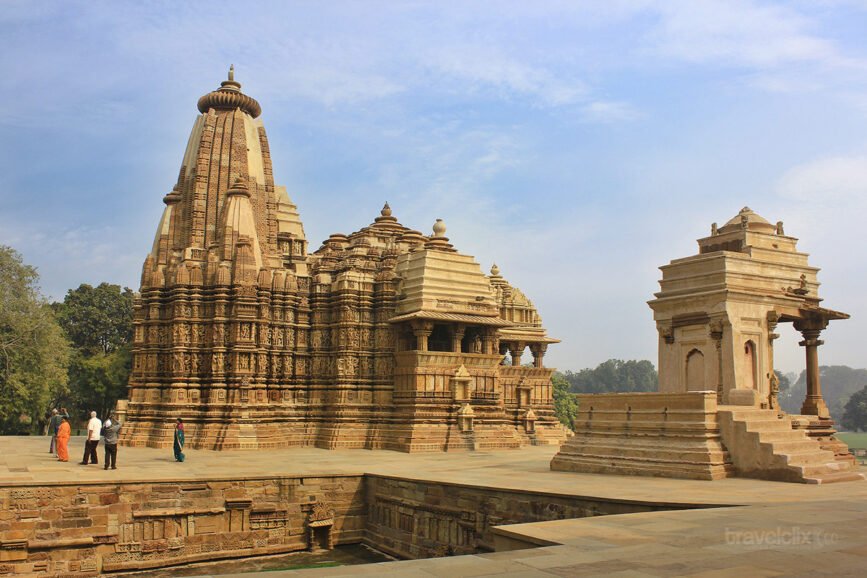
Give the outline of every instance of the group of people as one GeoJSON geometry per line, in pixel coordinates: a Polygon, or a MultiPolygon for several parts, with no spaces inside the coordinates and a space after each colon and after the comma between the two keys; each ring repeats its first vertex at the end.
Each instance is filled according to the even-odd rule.
{"type": "MultiPolygon", "coordinates": [[[[97,449],[101,437],[104,437],[104,469],[116,469],[118,436],[122,425],[113,414],[103,422],[97,416],[96,411],[91,411],[87,427],[87,435],[81,465],[98,464],[97,449]]],[[[52,415],[49,421],[49,433],[51,439],[49,452],[56,456],[60,462],[67,462],[69,458],[68,453],[68,444],[71,434],[68,411],[64,408],[52,410],[52,415]]],[[[184,448],[185,442],[184,427],[182,419],[178,417],[174,432],[173,448],[175,460],[182,463],[185,459],[184,448]]]]}

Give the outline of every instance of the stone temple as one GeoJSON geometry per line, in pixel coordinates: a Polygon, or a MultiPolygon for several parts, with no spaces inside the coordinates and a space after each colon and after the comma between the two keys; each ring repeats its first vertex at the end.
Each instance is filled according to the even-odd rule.
{"type": "Polygon", "coordinates": [[[824,343],[818,338],[831,320],[847,319],[850,315],[821,306],[817,268],[808,264],[808,255],[797,250],[797,239],[785,234],[782,221],[772,224],[746,207],[721,227],[713,223],[710,236],[698,240],[698,254],[675,260],[662,267],[661,289],[650,303],[659,334],[659,393],[580,395],[575,437],[565,443],[550,465],[555,470],[709,479],[736,476],[809,483],[855,480],[862,477],[846,445],[837,439],[821,390],[817,348],[824,343]],[[786,415],[778,408],[778,382],[774,370],[774,345],[777,327],[789,323],[804,337],[807,389],[800,415],[786,415]]]}
{"type": "Polygon", "coordinates": [[[232,70],[219,89],[202,96],[175,187],[164,198],[165,207],[152,247],[143,264],[140,295],[135,306],[133,364],[128,400],[118,402],[124,445],[170,447],[175,418],[182,418],[192,448],[243,449],[305,446],[423,451],[515,447],[562,442],[564,432],[553,412],[551,374],[542,362],[548,345],[558,341],[547,336],[533,303],[501,276],[495,265],[486,276],[472,257],[458,252],[447,240],[445,224],[438,218],[429,236],[401,225],[387,203],[369,226],[350,234],[333,234],[311,254],[298,211],[283,188],[274,184],[271,156],[257,101],[242,92],[232,70]],[[533,364],[521,365],[529,348],[533,364]]]}

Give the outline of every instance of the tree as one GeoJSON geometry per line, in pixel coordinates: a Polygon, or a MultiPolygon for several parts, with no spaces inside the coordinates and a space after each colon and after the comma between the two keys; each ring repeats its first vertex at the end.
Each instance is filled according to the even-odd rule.
{"type": "Polygon", "coordinates": [[[853,394],[849,399],[845,406],[841,422],[844,428],[853,431],[867,431],[867,386],[864,386],[861,390],[853,394]]]}
{"type": "Polygon", "coordinates": [[[41,428],[48,409],[66,392],[69,346],[50,307],[38,289],[38,274],[34,268],[23,263],[20,254],[10,247],[0,245],[0,434],[19,434],[34,433],[41,428]]]}
{"type": "Polygon", "coordinates": [[[134,294],[131,289],[103,282],[96,287],[84,283],[76,289],[68,291],[62,304],[55,304],[61,325],[75,348],[87,356],[91,356],[98,353],[107,354],[129,345],[132,335],[133,300],[134,294]]]}
{"type": "Polygon", "coordinates": [[[70,397],[69,404],[78,417],[83,417],[90,411],[96,411],[103,417],[110,413],[117,400],[125,395],[131,366],[130,346],[132,337],[133,293],[130,289],[102,282],[97,288],[84,283],[74,290],[69,290],[63,302],[54,304],[60,323],[73,345],[74,351],[69,368],[70,397]]]}
{"type": "Polygon", "coordinates": [[[578,402],[576,396],[569,391],[570,385],[563,374],[556,371],[552,377],[554,406],[555,414],[562,423],[574,431],[574,421],[577,415],[578,409],[578,402]]]}

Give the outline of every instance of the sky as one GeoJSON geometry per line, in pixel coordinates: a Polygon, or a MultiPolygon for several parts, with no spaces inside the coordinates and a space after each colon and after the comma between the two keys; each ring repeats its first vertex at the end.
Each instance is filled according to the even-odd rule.
{"type": "MultiPolygon", "coordinates": [[[[445,221],[452,244],[488,269],[496,261],[504,277],[534,300],[549,333],[563,342],[550,348],[545,363],[567,371],[592,367],[610,358],[656,360],[657,335],[648,301],[658,289],[659,265],[697,253],[695,241],[748,206],[773,223],[780,219],[819,272],[823,305],[851,313],[853,319],[833,323],[825,333],[819,363],[863,367],[867,321],[867,255],[864,232],[867,198],[867,0],[782,2],[676,0],[488,2],[409,1],[297,2],[67,2],[0,0],[0,243],[12,246],[39,270],[43,294],[55,300],[82,283],[112,282],[135,289],[163,207],[162,198],[175,183],[199,97],[218,87],[231,63],[245,92],[261,102],[277,183],[286,186],[301,215],[312,251],[334,232],[350,233],[370,223],[387,200],[402,224],[427,233],[437,217],[445,221]]],[[[782,325],[775,355],[778,368],[799,373],[805,364],[795,331],[782,325]]]]}

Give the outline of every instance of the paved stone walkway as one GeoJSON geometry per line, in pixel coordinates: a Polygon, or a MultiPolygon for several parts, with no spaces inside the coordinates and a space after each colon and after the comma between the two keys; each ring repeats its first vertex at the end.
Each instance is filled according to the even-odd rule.
{"type": "Polygon", "coordinates": [[[150,479],[192,479],[350,473],[368,473],[456,483],[662,503],[687,503],[709,505],[741,505],[736,507],[623,515],[505,526],[502,531],[559,545],[490,554],[311,570],[242,574],[232,576],[279,578],[298,574],[306,576],[567,576],[739,576],[867,576],[867,482],[857,482],[815,486],[730,478],[713,482],[551,472],[547,465],[557,448],[538,447],[507,451],[410,455],[387,451],[298,449],[249,452],[187,451],[188,459],[184,464],[175,463],[170,450],[119,448],[119,469],[104,471],[101,466],[78,466],[84,438],[72,438],[69,463],[59,463],[47,453],[48,438],[0,438],[0,485],[40,482],[132,481],[150,479]]]}

